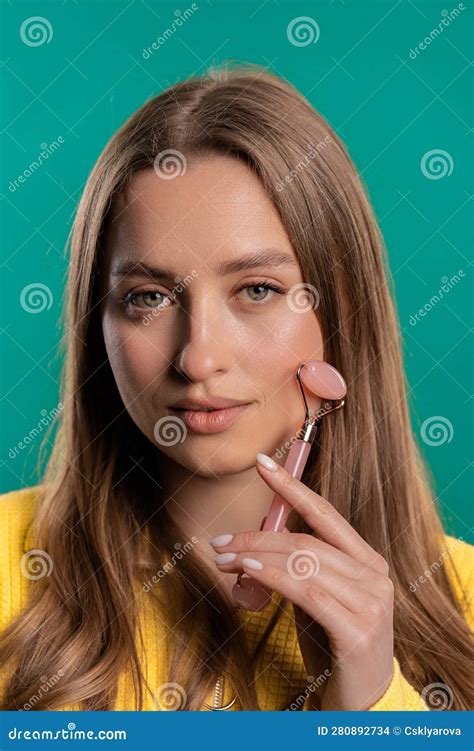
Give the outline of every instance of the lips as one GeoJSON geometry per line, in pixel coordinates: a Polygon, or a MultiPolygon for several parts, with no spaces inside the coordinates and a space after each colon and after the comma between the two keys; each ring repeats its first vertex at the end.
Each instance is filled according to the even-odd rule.
{"type": "Polygon", "coordinates": [[[221,397],[211,397],[207,399],[185,399],[177,401],[171,405],[172,408],[177,409],[182,409],[196,411],[205,411],[225,409],[230,408],[244,404],[243,400],[238,400],[221,397]]]}
{"type": "Polygon", "coordinates": [[[214,409],[210,412],[203,409],[184,409],[171,407],[171,410],[182,419],[186,426],[190,431],[202,434],[210,434],[220,432],[226,429],[240,417],[251,405],[248,403],[237,403],[232,406],[220,409],[214,409]]]}

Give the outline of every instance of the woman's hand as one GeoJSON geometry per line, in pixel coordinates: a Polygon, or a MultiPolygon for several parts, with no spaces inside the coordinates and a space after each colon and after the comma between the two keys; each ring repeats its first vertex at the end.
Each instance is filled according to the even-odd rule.
{"type": "Polygon", "coordinates": [[[224,541],[221,535],[212,542],[218,553],[235,553],[235,560],[221,564],[218,555],[215,564],[224,572],[243,572],[292,601],[294,607],[299,643],[307,672],[321,685],[320,700],[322,710],[368,710],[383,694],[391,681],[393,665],[393,585],[388,575],[388,565],[384,558],[370,547],[328,501],[314,492],[278,465],[276,471],[269,470],[257,462],[257,470],[266,483],[295,509],[318,536],[289,532],[251,531],[235,534],[227,545],[217,544],[224,541]],[[329,648],[331,662],[330,676],[320,675],[322,651],[329,648]]]}

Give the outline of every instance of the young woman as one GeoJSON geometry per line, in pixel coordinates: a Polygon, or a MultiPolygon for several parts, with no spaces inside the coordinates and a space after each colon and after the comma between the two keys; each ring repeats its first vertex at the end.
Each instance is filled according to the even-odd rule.
{"type": "MultiPolygon", "coordinates": [[[[360,179],[340,139],[308,102],[286,82],[250,65],[184,81],[143,104],[110,140],[89,177],[74,223],[67,297],[66,358],[55,447],[41,485],[6,494],[2,500],[0,689],[2,709],[77,709],[282,710],[286,709],[391,710],[468,709],[472,704],[470,657],[472,546],[444,534],[429,481],[410,428],[398,325],[387,281],[388,271],[382,239],[360,179]],[[329,362],[347,382],[346,405],[324,419],[301,481],[291,477],[282,465],[305,414],[294,376],[297,365],[311,359],[329,362]],[[271,605],[257,612],[237,608],[231,590],[240,572],[273,590],[271,605]],[[276,491],[294,510],[284,533],[259,531],[276,491]],[[293,575],[287,563],[296,553],[318,563],[309,575],[293,575]],[[221,408],[212,418],[202,413],[206,403],[221,408]]],[[[311,409],[317,409],[322,401],[312,394],[311,409]]]]}

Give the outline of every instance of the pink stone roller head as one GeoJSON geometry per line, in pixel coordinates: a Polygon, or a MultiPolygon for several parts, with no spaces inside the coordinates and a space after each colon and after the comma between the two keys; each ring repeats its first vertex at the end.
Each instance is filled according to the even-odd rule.
{"type": "MultiPolygon", "coordinates": [[[[322,419],[326,415],[342,407],[347,389],[345,381],[339,372],[331,365],[322,361],[311,360],[299,365],[295,375],[301,391],[306,411],[305,421],[289,452],[284,468],[293,476],[300,479],[322,419]],[[310,414],[305,395],[303,384],[309,391],[325,400],[316,414],[310,414]]],[[[271,602],[272,591],[250,577],[239,574],[232,591],[236,604],[242,608],[254,611],[262,610],[271,602]]],[[[291,507],[279,494],[275,494],[268,514],[260,530],[283,532],[291,507]]]]}

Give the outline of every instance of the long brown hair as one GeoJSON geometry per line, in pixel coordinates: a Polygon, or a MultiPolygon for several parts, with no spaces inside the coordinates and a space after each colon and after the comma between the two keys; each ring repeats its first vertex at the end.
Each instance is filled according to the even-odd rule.
{"type": "MultiPolygon", "coordinates": [[[[397,318],[394,310],[385,247],[361,180],[343,144],[321,115],[290,84],[256,66],[230,66],[179,83],[143,104],[112,137],[93,168],[80,201],[71,236],[64,343],[65,356],[58,427],[37,510],[36,533],[55,564],[46,584],[32,581],[29,605],[1,635],[0,664],[15,664],[3,698],[3,709],[20,709],[39,686],[44,675],[63,671],[63,677],[34,705],[37,710],[78,702],[83,709],[113,709],[120,672],[127,669],[133,673],[137,708],[142,707],[146,683],[140,655],[142,642],[140,598],[137,593],[144,541],[155,572],[172,553],[180,537],[154,482],[157,449],[136,427],[121,400],[104,347],[99,316],[100,285],[104,243],[111,207],[137,171],[154,167],[156,154],[173,149],[189,160],[222,153],[240,159],[258,176],[278,211],[299,260],[305,279],[320,292],[318,314],[324,337],[325,356],[345,377],[349,385],[346,407],[321,426],[318,449],[313,452],[302,479],[306,485],[326,497],[374,549],[387,558],[395,588],[395,651],[403,672],[416,689],[441,680],[453,693],[452,710],[469,708],[469,631],[445,567],[440,567],[417,589],[409,585],[439,557],[444,538],[428,475],[411,432],[397,318]]],[[[243,709],[260,709],[251,675],[256,656],[249,654],[234,616],[191,550],[160,584],[170,625],[176,636],[171,670],[188,695],[185,709],[200,709],[220,673],[230,675],[243,709]],[[199,628],[200,655],[188,649],[190,635],[199,628]]]]}

